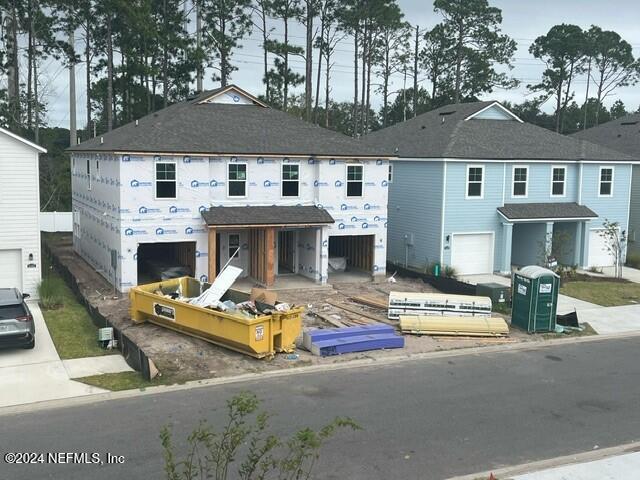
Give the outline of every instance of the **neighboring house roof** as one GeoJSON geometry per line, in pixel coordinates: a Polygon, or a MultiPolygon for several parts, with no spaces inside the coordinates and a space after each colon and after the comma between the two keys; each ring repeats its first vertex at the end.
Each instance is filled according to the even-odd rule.
{"type": "Polygon", "coordinates": [[[559,220],[566,219],[585,219],[596,218],[599,216],[589,208],[574,202],[565,202],[563,203],[523,203],[507,204],[497,209],[500,214],[508,220],[515,221],[555,219],[559,220]]]}
{"type": "Polygon", "coordinates": [[[479,102],[447,105],[398,124],[372,133],[363,138],[363,142],[373,147],[388,148],[402,158],[441,158],[482,160],[571,161],[633,161],[635,158],[599,145],[561,135],[529,123],[524,122],[496,101],[479,102]]]}
{"type": "Polygon", "coordinates": [[[586,140],[606,147],[611,148],[638,158],[640,157],[640,114],[632,114],[619,119],[613,120],[598,126],[572,134],[573,138],[586,140]]]}
{"type": "Polygon", "coordinates": [[[41,153],[46,153],[47,151],[46,149],[28,140],[1,127],[0,128],[0,133],[4,134],[30,147],[36,150],[41,153]]]}
{"type": "Polygon", "coordinates": [[[388,149],[368,146],[353,138],[312,124],[268,106],[236,86],[204,92],[193,99],[175,104],[75,146],[68,148],[73,152],[126,152],[137,153],[257,155],[354,156],[376,157],[385,156],[388,149]],[[240,99],[239,103],[226,102],[222,95],[227,95],[231,92],[240,99]],[[211,101],[217,97],[219,101],[211,101]]]}
{"type": "Polygon", "coordinates": [[[202,212],[202,216],[206,224],[210,226],[263,226],[286,225],[322,225],[336,222],[326,210],[313,206],[240,206],[238,207],[213,207],[202,212]]]}

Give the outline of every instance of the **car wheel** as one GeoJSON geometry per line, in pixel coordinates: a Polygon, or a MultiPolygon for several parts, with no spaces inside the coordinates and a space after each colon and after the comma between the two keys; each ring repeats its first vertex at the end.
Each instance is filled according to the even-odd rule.
{"type": "Polygon", "coordinates": [[[34,349],[35,345],[35,338],[33,338],[30,343],[29,343],[22,348],[26,349],[34,349]]]}

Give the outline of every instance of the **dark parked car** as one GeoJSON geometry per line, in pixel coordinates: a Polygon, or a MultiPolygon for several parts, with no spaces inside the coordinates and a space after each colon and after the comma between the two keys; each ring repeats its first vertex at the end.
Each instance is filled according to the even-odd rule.
{"type": "Polygon", "coordinates": [[[35,345],[35,327],[33,317],[24,300],[29,294],[22,295],[16,288],[0,288],[0,347],[20,347],[28,349],[33,349],[35,345]]]}

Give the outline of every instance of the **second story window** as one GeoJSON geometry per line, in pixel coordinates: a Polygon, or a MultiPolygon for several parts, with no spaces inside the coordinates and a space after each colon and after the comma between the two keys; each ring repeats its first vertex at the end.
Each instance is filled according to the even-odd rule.
{"type": "Polygon", "coordinates": [[[528,167],[514,167],[513,172],[513,187],[512,196],[517,197],[527,197],[528,171],[528,167]]]}
{"type": "Polygon", "coordinates": [[[157,199],[175,199],[177,190],[176,185],[176,164],[167,162],[157,162],[155,165],[155,193],[157,199]]]}
{"type": "Polygon", "coordinates": [[[565,194],[566,167],[552,167],[552,179],[551,196],[564,196],[565,194]]]}
{"type": "Polygon", "coordinates": [[[612,196],[613,176],[613,167],[601,167],[600,170],[599,196],[612,196]]]}
{"type": "Polygon", "coordinates": [[[363,165],[347,165],[347,197],[362,197],[363,193],[363,165]]]}
{"type": "Polygon", "coordinates": [[[466,198],[483,198],[483,192],[484,167],[480,166],[467,166],[467,181],[466,198]]]}
{"type": "Polygon", "coordinates": [[[87,189],[90,190],[91,190],[92,186],[91,177],[91,164],[89,159],[87,159],[86,162],[86,167],[87,185],[87,189]]]}
{"type": "Polygon", "coordinates": [[[299,197],[299,165],[283,164],[282,167],[282,197],[299,197]]]}
{"type": "Polygon", "coordinates": [[[230,163],[228,166],[228,197],[245,197],[246,195],[247,166],[246,164],[230,163]]]}

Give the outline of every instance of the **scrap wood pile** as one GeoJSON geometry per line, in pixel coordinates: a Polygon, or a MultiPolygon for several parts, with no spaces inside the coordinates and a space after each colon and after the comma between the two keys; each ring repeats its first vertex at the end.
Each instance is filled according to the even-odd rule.
{"type": "Polygon", "coordinates": [[[319,318],[334,327],[341,328],[362,325],[368,325],[377,322],[386,322],[386,301],[367,297],[346,297],[342,299],[331,298],[323,300],[324,302],[309,309],[309,313],[319,318]],[[369,303],[365,303],[361,301],[363,298],[369,301],[369,303]]]}

